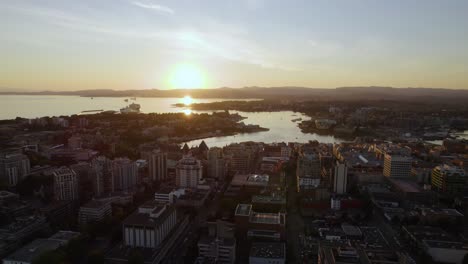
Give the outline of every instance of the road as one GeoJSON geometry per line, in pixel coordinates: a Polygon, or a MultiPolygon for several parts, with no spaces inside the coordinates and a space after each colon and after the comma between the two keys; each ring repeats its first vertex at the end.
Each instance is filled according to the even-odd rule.
{"type": "Polygon", "coordinates": [[[168,251],[167,258],[161,263],[168,264],[185,263],[185,257],[190,247],[196,246],[196,244],[198,241],[198,231],[200,227],[200,224],[206,223],[207,218],[211,215],[215,214],[218,209],[220,205],[220,194],[216,193],[213,199],[207,202],[207,206],[202,207],[198,209],[196,217],[191,221],[186,229],[183,234],[179,236],[178,240],[174,244],[174,246],[168,251]]]}
{"type": "Polygon", "coordinates": [[[299,235],[304,235],[304,224],[302,216],[299,213],[297,202],[296,176],[294,170],[294,173],[286,174],[287,188],[287,219],[286,223],[287,241],[287,255],[288,263],[300,263],[300,252],[299,235]]]}

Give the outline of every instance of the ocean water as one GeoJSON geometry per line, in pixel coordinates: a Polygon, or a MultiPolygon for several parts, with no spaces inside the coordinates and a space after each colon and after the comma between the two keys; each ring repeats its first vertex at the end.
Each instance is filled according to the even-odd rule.
{"type": "MultiPolygon", "coordinates": [[[[72,115],[88,110],[113,110],[117,111],[132,102],[140,104],[142,112],[147,113],[155,112],[159,113],[172,112],[183,112],[187,114],[191,112],[197,113],[190,110],[190,106],[179,108],[173,106],[174,104],[187,102],[187,99],[181,98],[136,98],[135,102],[134,100],[123,101],[127,98],[103,97],[96,97],[92,99],[87,97],[71,96],[47,96],[43,95],[39,96],[29,95],[0,95],[0,119],[13,119],[17,117],[32,118],[46,116],[72,115]]],[[[325,143],[335,143],[343,141],[333,136],[326,136],[315,134],[304,134],[297,126],[297,122],[291,122],[292,119],[302,118],[304,121],[310,118],[300,113],[296,113],[289,111],[282,111],[280,112],[236,112],[247,118],[241,122],[248,124],[255,124],[271,129],[268,131],[231,136],[215,137],[204,139],[209,147],[218,146],[224,146],[234,142],[253,141],[260,141],[269,143],[274,142],[307,142],[310,140],[316,140],[325,143]]],[[[234,100],[232,99],[190,99],[191,103],[205,103],[219,101],[234,100]]],[[[191,146],[200,144],[201,140],[186,142],[191,146]]]]}

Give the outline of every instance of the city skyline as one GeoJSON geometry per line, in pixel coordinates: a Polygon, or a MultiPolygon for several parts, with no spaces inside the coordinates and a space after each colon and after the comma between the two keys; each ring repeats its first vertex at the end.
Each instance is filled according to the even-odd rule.
{"type": "Polygon", "coordinates": [[[0,51],[0,88],[18,91],[24,90],[147,89],[202,88],[258,86],[296,86],[320,88],[332,88],[344,86],[373,86],[457,88],[468,88],[468,51],[464,47],[468,44],[467,17],[463,14],[468,7],[468,3],[463,1],[440,2],[436,1],[298,1],[291,2],[251,0],[231,2],[206,1],[195,3],[188,1],[120,0],[95,2],[87,1],[20,1],[0,3],[0,27],[3,33],[0,37],[3,47],[0,51]]]}

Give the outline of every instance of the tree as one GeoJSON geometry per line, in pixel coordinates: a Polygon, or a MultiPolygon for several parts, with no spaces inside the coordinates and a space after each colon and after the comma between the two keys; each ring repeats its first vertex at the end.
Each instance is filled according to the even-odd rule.
{"type": "Polygon", "coordinates": [[[86,250],[86,243],[84,238],[83,237],[79,237],[73,239],[68,242],[68,244],[65,249],[66,254],[69,259],[74,260],[80,259],[84,254],[86,250]]]}
{"type": "Polygon", "coordinates": [[[36,258],[32,261],[32,264],[60,264],[65,263],[65,256],[62,251],[58,250],[51,250],[53,251],[48,251],[42,254],[36,258]]]}
{"type": "Polygon", "coordinates": [[[88,264],[103,264],[105,260],[104,255],[101,251],[97,250],[92,250],[88,255],[88,264]]]}
{"type": "Polygon", "coordinates": [[[128,260],[128,264],[144,264],[144,259],[140,251],[136,250],[132,250],[129,255],[128,260]]]}
{"type": "Polygon", "coordinates": [[[465,254],[464,258],[463,259],[462,264],[468,264],[468,254],[465,254]]]}

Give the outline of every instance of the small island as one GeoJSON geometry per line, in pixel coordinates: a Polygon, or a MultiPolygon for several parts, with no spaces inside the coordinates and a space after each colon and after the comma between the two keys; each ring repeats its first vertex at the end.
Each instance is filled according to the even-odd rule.
{"type": "MultiPolygon", "coordinates": [[[[51,147],[66,143],[61,140],[70,128],[83,139],[84,147],[102,152],[111,153],[115,156],[124,156],[138,158],[138,145],[149,142],[155,142],[173,144],[179,144],[188,141],[213,137],[231,136],[239,134],[260,132],[270,130],[258,125],[246,124],[240,121],[246,118],[236,113],[222,112],[215,112],[211,114],[203,113],[193,113],[189,114],[181,113],[165,113],[161,114],[153,113],[145,114],[141,113],[125,114],[104,112],[96,114],[33,118],[34,119],[17,118],[13,120],[3,120],[0,126],[0,130],[3,131],[1,139],[9,139],[47,136],[53,138],[48,147],[51,147]]],[[[5,144],[5,148],[10,147],[5,144]]]]}

